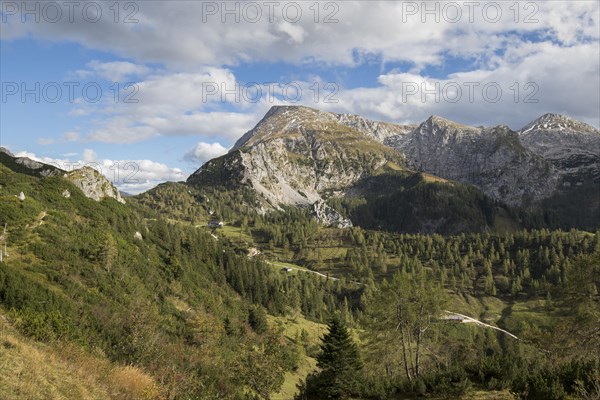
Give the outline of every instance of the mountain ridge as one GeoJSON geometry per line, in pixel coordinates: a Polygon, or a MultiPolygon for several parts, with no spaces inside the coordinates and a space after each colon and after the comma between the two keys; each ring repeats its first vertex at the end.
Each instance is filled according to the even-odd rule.
{"type": "MultiPolygon", "coordinates": [[[[526,210],[539,210],[545,207],[542,203],[555,198],[567,199],[575,193],[575,188],[588,185],[592,191],[600,184],[600,134],[593,126],[556,114],[545,114],[516,131],[504,124],[488,127],[472,127],[434,115],[417,125],[397,125],[389,122],[373,121],[358,115],[333,113],[302,106],[275,106],[270,109],[255,127],[241,137],[227,155],[209,161],[189,177],[187,182],[192,185],[248,186],[257,194],[261,212],[285,205],[310,205],[329,198],[346,196],[359,181],[372,176],[397,170],[427,173],[440,178],[476,187],[495,201],[526,210]],[[557,152],[547,148],[564,149],[557,152]]],[[[599,202],[590,196],[582,212],[598,213],[599,202]]]]}

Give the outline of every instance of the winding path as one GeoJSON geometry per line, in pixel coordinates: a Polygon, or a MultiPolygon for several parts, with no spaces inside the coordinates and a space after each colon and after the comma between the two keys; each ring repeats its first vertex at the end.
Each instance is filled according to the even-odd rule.
{"type": "Polygon", "coordinates": [[[451,311],[445,310],[445,315],[442,316],[441,319],[448,320],[454,320],[458,321],[462,323],[472,323],[488,328],[494,329],[503,332],[517,340],[520,340],[517,336],[505,330],[495,326],[487,324],[483,322],[462,314],[456,313],[451,311]]]}

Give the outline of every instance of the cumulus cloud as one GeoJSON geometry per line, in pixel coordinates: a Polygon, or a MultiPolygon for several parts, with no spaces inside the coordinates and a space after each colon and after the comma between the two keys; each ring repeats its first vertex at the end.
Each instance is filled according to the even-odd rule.
{"type": "MultiPolygon", "coordinates": [[[[132,102],[116,102],[111,98],[106,98],[100,103],[79,102],[72,114],[77,115],[90,115],[95,117],[95,124],[90,127],[89,131],[83,134],[86,140],[114,143],[133,143],[159,136],[186,136],[191,135],[216,138],[226,141],[231,141],[242,135],[255,120],[257,116],[252,112],[223,111],[218,109],[222,104],[222,100],[229,101],[242,110],[247,109],[247,104],[243,104],[240,95],[230,94],[240,87],[230,70],[222,68],[207,67],[197,73],[154,73],[137,83],[130,93],[132,102]]],[[[69,139],[77,140],[78,135],[74,133],[69,135],[69,139]]]]}
{"type": "Polygon", "coordinates": [[[550,42],[523,44],[508,50],[505,55],[494,60],[495,68],[454,73],[443,79],[436,79],[423,74],[407,73],[390,73],[379,76],[377,87],[343,90],[337,95],[339,103],[322,103],[320,107],[334,111],[356,113],[379,119],[403,122],[419,122],[433,114],[451,118],[460,122],[476,125],[506,124],[516,129],[547,112],[562,113],[599,127],[598,112],[600,105],[600,94],[597,90],[600,85],[600,50],[596,44],[580,44],[565,48],[550,42]]]}
{"type": "MultiPolygon", "coordinates": [[[[378,54],[386,61],[407,61],[422,66],[428,63],[441,63],[448,52],[456,56],[474,56],[489,55],[504,47],[504,37],[508,32],[526,34],[542,34],[567,46],[590,38],[597,39],[600,20],[598,2],[520,2],[515,9],[512,2],[477,3],[475,7],[466,6],[464,2],[450,2],[459,5],[458,10],[442,2],[352,1],[321,3],[316,7],[310,2],[281,2],[271,11],[259,1],[260,19],[241,2],[210,2],[218,8],[208,13],[206,2],[173,1],[165,2],[138,2],[139,9],[134,16],[136,23],[113,23],[111,1],[100,2],[106,17],[93,24],[79,16],[72,22],[65,17],[56,23],[45,23],[20,24],[20,15],[9,15],[2,34],[8,40],[29,35],[50,40],[78,42],[86,47],[107,51],[144,63],[160,63],[170,68],[191,71],[206,65],[233,65],[242,61],[304,63],[307,59],[333,64],[354,65],[354,50],[378,54]],[[238,15],[224,14],[225,8],[239,7],[238,15]],[[301,13],[298,19],[295,4],[301,4],[301,13]]],[[[127,72],[131,65],[108,65],[106,73],[127,72]]]]}
{"type": "Polygon", "coordinates": [[[241,63],[289,63],[301,68],[318,65],[353,67],[374,60],[382,63],[382,72],[375,85],[340,90],[333,103],[311,97],[308,82],[299,82],[305,95],[296,103],[341,112],[359,113],[372,118],[398,122],[420,122],[433,113],[474,125],[505,123],[516,129],[545,112],[563,113],[598,126],[600,59],[599,49],[600,2],[482,2],[472,8],[464,2],[425,2],[351,1],[322,3],[302,2],[281,2],[273,11],[272,19],[263,4],[258,21],[243,2],[208,2],[218,8],[209,12],[205,2],[174,1],[166,2],[137,2],[136,23],[113,23],[110,1],[98,2],[107,16],[96,23],[78,19],[71,23],[66,17],[57,23],[20,23],[20,15],[10,15],[3,27],[3,40],[29,37],[59,42],[64,41],[79,43],[85,48],[102,50],[129,61],[91,61],[78,73],[87,77],[95,75],[113,81],[136,79],[132,104],[108,99],[96,104],[78,101],[70,116],[89,117],[89,128],[84,132],[68,132],[62,138],[67,141],[83,140],[113,143],[134,143],[160,136],[199,136],[201,141],[184,156],[187,161],[201,163],[230,144],[255,124],[271,105],[286,103],[284,98],[269,103],[263,96],[258,102],[235,99],[230,92],[239,83],[232,70],[241,63]],[[464,62],[458,71],[442,77],[432,77],[427,68],[442,65],[450,58],[464,62]],[[486,83],[496,83],[502,90],[502,97],[493,103],[481,92],[486,83]],[[438,101],[431,95],[422,98],[423,87],[430,89],[437,84],[444,88],[438,101]],[[302,12],[298,21],[291,22],[296,13],[291,6],[285,14],[286,5],[301,4],[302,12]],[[239,7],[238,24],[235,15],[225,15],[222,7],[239,7]],[[478,83],[473,101],[469,100],[469,83],[478,83]],[[402,69],[384,71],[389,63],[402,63],[402,69]],[[407,95],[407,84],[417,84],[417,94],[407,95]],[[463,90],[458,100],[454,101],[457,90],[463,90]]]}
{"type": "Polygon", "coordinates": [[[91,149],[87,149],[86,147],[83,152],[83,159],[85,162],[89,162],[96,161],[97,159],[97,154],[91,149]]]}
{"type": "Polygon", "coordinates": [[[181,181],[187,179],[187,174],[180,169],[171,167],[163,163],[145,159],[131,160],[121,160],[99,159],[96,153],[91,149],[85,149],[81,160],[73,160],[67,157],[74,153],[64,154],[65,158],[56,158],[44,156],[39,156],[32,152],[22,151],[14,154],[18,157],[25,157],[58,167],[66,171],[70,171],[87,166],[95,169],[101,173],[109,180],[120,190],[132,194],[137,194],[147,190],[165,181],[181,181]]]}
{"type": "Polygon", "coordinates": [[[227,153],[228,149],[224,147],[219,143],[214,143],[198,142],[194,147],[184,154],[184,160],[185,160],[196,165],[201,165],[210,160],[211,159],[218,157],[227,153]]]}

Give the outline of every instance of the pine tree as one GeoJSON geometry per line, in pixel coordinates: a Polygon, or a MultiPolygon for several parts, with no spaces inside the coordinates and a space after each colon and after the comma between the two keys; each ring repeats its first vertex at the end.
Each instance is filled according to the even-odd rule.
{"type": "Polygon", "coordinates": [[[312,398],[345,399],[356,393],[356,376],[362,365],[357,346],[353,341],[347,328],[342,320],[338,317],[333,317],[328,324],[328,332],[323,338],[320,352],[317,357],[317,367],[321,370],[317,373],[309,375],[306,382],[305,392],[305,398],[312,398]]]}

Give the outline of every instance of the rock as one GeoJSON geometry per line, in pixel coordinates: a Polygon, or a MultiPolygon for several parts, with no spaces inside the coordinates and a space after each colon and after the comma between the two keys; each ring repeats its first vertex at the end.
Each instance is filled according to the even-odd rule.
{"type": "Polygon", "coordinates": [[[324,201],[321,200],[314,203],[311,207],[311,213],[322,225],[331,227],[342,228],[349,228],[353,226],[352,222],[348,219],[339,214],[338,212],[326,204],[324,201]]]}
{"type": "Polygon", "coordinates": [[[200,185],[214,185],[235,187],[241,185],[248,185],[257,193],[262,202],[258,207],[264,210],[278,208],[282,205],[310,205],[320,200],[328,193],[342,193],[360,179],[371,174],[376,170],[389,162],[403,163],[401,154],[377,140],[393,133],[404,132],[404,128],[382,123],[368,122],[357,116],[344,116],[303,107],[273,107],[259,123],[239,140],[228,154],[208,162],[188,178],[188,183],[200,185]],[[377,134],[368,132],[368,126],[376,127],[377,134]]]}
{"type": "Polygon", "coordinates": [[[142,234],[138,231],[136,231],[134,235],[134,240],[137,240],[142,241],[143,239],[142,234]]]}
{"type": "Polygon", "coordinates": [[[58,176],[64,173],[63,170],[55,166],[42,163],[26,157],[17,157],[4,147],[0,147],[0,162],[7,159],[11,161],[11,163],[6,165],[15,171],[41,177],[52,176],[58,176]]]}
{"type": "Polygon", "coordinates": [[[511,205],[523,205],[532,200],[538,200],[549,196],[557,190],[558,178],[555,169],[543,158],[529,151],[520,143],[518,134],[505,126],[498,126],[490,128],[477,128],[458,124],[436,116],[432,116],[420,125],[412,132],[395,141],[396,148],[406,155],[408,165],[410,169],[426,172],[443,178],[477,186],[485,193],[493,198],[511,205]]]}
{"type": "Polygon", "coordinates": [[[65,189],[62,194],[62,196],[66,198],[70,198],[71,194],[69,190],[67,189],[65,189]]]}
{"type": "Polygon", "coordinates": [[[22,192],[21,191],[17,197],[20,201],[24,201],[26,198],[24,193],[22,192]]]}
{"type": "Polygon", "coordinates": [[[125,202],[120,193],[104,176],[94,169],[90,167],[83,167],[85,168],[78,169],[64,175],[67,179],[74,183],[82,191],[85,196],[94,200],[99,201],[105,198],[112,198],[119,202],[124,204],[125,202]]]}
{"type": "Polygon", "coordinates": [[[600,183],[600,131],[589,125],[558,114],[545,114],[524,127],[518,132],[521,142],[528,150],[550,162],[563,182],[563,186],[568,186],[582,180],[587,180],[600,183]]]}
{"type": "Polygon", "coordinates": [[[546,114],[517,132],[504,125],[492,127],[470,127],[434,115],[419,125],[402,125],[373,121],[354,115],[329,113],[301,106],[278,106],[272,108],[255,127],[241,137],[227,155],[209,161],[187,179],[189,184],[237,188],[241,186],[249,187],[257,194],[258,204],[252,205],[260,212],[277,209],[282,205],[310,206],[332,196],[344,196],[357,182],[387,170],[411,170],[425,172],[441,178],[475,186],[492,198],[510,205],[528,208],[541,204],[542,200],[575,189],[578,181],[600,183],[600,133],[596,128],[560,115],[546,114]]]}

